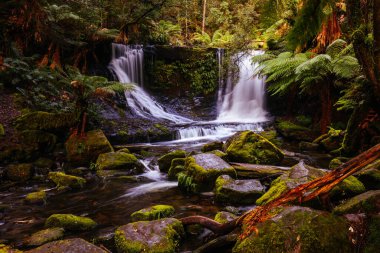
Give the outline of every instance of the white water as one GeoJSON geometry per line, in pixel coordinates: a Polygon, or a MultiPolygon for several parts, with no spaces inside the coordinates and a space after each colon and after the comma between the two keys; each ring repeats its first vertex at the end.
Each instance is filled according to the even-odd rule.
{"type": "Polygon", "coordinates": [[[122,83],[135,83],[139,85],[134,85],[132,90],[125,91],[126,100],[129,107],[135,114],[141,117],[148,118],[155,117],[153,118],[165,119],[177,123],[187,123],[192,122],[190,119],[167,112],[163,106],[162,106],[148,95],[142,87],[143,85],[143,50],[141,46],[132,47],[127,45],[117,44],[112,43],[112,59],[108,67],[119,81],[122,83]]]}
{"type": "Polygon", "coordinates": [[[243,55],[239,53],[236,57],[240,58],[239,67],[239,79],[236,85],[231,84],[231,78],[229,77],[225,85],[220,83],[218,102],[219,102],[218,109],[218,116],[216,122],[252,123],[268,121],[267,114],[264,108],[265,104],[265,81],[254,75],[256,68],[258,67],[257,64],[252,65],[251,57],[255,55],[262,54],[264,53],[261,51],[253,51],[252,53],[243,55]]]}

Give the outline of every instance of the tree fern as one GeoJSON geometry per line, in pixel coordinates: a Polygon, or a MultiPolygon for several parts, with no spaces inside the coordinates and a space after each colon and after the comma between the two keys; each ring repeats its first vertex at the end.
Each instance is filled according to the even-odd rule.
{"type": "Polygon", "coordinates": [[[333,63],[332,61],[333,71],[338,78],[349,79],[353,78],[359,75],[361,71],[361,69],[360,65],[358,61],[355,57],[351,56],[343,56],[336,59],[334,59],[333,63]]]}
{"type": "Polygon", "coordinates": [[[347,47],[347,42],[341,39],[337,39],[329,45],[326,49],[326,54],[330,55],[333,58],[337,57],[342,51],[343,49],[347,47]]]}

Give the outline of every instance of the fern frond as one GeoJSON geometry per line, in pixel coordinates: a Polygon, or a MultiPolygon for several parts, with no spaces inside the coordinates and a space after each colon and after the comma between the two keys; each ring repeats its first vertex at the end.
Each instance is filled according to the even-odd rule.
{"type": "Polygon", "coordinates": [[[337,39],[329,45],[326,49],[326,54],[330,55],[333,59],[334,58],[339,55],[342,51],[343,49],[347,47],[347,42],[341,39],[337,39]]]}
{"type": "Polygon", "coordinates": [[[332,62],[333,70],[333,71],[338,78],[342,78],[349,79],[354,78],[354,77],[359,75],[361,70],[360,64],[356,58],[351,56],[344,56],[336,59],[332,62]]]}

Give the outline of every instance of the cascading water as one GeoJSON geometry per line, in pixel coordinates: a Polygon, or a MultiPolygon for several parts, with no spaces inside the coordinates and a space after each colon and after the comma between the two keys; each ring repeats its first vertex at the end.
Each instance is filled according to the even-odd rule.
{"type": "Polygon", "coordinates": [[[236,57],[240,58],[239,65],[239,79],[237,84],[233,86],[231,83],[231,78],[229,77],[225,85],[224,84],[220,85],[218,101],[220,103],[218,106],[219,110],[216,122],[251,123],[264,122],[268,120],[267,113],[264,108],[265,102],[265,84],[264,80],[253,74],[258,66],[257,64],[252,65],[251,57],[255,55],[263,54],[263,51],[253,51],[252,53],[238,54],[236,57]]]}
{"type": "Polygon", "coordinates": [[[141,117],[148,118],[155,117],[153,118],[165,119],[177,123],[188,123],[192,122],[190,119],[167,112],[159,103],[155,101],[146,93],[142,87],[143,85],[143,48],[140,46],[136,46],[132,47],[128,45],[117,44],[113,43],[112,46],[112,59],[108,67],[118,80],[120,83],[135,83],[139,85],[133,85],[133,89],[125,91],[126,100],[128,105],[135,114],[141,117]]]}

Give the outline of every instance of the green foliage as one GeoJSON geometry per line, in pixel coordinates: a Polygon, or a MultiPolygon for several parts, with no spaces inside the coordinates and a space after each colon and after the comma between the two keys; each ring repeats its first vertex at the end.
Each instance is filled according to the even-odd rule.
{"type": "Polygon", "coordinates": [[[153,28],[153,32],[151,32],[150,37],[150,42],[154,44],[164,45],[167,44],[181,45],[183,44],[181,36],[181,28],[178,24],[174,24],[169,21],[161,20],[157,23],[153,21],[152,22],[153,28]]]}

